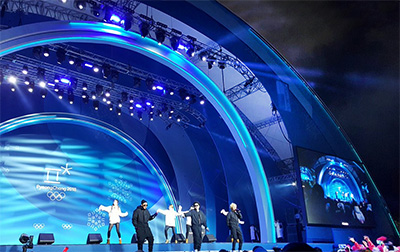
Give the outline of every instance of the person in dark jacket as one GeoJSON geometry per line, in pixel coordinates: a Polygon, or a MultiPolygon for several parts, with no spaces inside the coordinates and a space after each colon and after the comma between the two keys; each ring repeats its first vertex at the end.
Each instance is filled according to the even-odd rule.
{"type": "Polygon", "coordinates": [[[235,203],[231,203],[230,206],[231,211],[227,214],[227,225],[229,228],[231,232],[232,240],[232,251],[235,250],[237,240],[238,242],[239,240],[239,251],[241,251],[242,250],[243,238],[241,231],[239,227],[239,222],[242,218],[242,215],[239,209],[237,209],[237,205],[235,203]]]}
{"type": "Polygon", "coordinates": [[[154,219],[157,215],[157,213],[150,215],[149,211],[147,209],[148,205],[147,201],[143,200],[142,199],[141,204],[141,205],[136,208],[133,213],[132,222],[133,226],[135,227],[137,236],[138,244],[138,249],[139,251],[143,251],[143,244],[146,239],[148,240],[148,244],[149,252],[152,252],[153,250],[154,237],[148,224],[148,221],[150,221],[154,219]]]}
{"type": "Polygon", "coordinates": [[[202,226],[204,226],[208,232],[209,230],[207,226],[206,217],[204,213],[200,210],[200,206],[199,202],[194,202],[193,207],[195,209],[192,209],[188,212],[183,214],[187,217],[190,216],[192,220],[192,229],[193,235],[194,247],[195,251],[200,251],[201,247],[202,237],[201,233],[202,229],[202,226]]]}

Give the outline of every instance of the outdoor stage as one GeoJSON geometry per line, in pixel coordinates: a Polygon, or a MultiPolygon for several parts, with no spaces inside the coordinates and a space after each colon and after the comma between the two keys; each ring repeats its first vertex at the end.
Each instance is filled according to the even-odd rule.
{"type": "MultiPolygon", "coordinates": [[[[130,252],[137,251],[137,244],[111,244],[109,245],[105,244],[75,245],[71,244],[67,245],[54,245],[34,245],[34,249],[28,249],[27,252],[63,252],[66,247],[68,247],[68,252],[130,252]]],[[[193,244],[185,244],[154,244],[153,252],[174,252],[193,251],[193,244]]],[[[266,244],[256,243],[243,243],[243,250],[252,251],[255,246],[260,246],[269,251],[273,251],[273,247],[283,248],[287,243],[270,243],[266,244]]],[[[229,250],[231,249],[231,243],[222,243],[219,242],[215,243],[202,243],[202,251],[215,251],[217,252],[222,249],[229,250]]],[[[0,246],[0,252],[18,252],[22,251],[22,244],[20,245],[6,245],[0,246]]],[[[318,247],[322,249],[322,251],[332,251],[332,244],[328,243],[315,243],[309,244],[313,247],[318,247]]],[[[144,246],[144,251],[149,251],[146,243],[144,246]]]]}

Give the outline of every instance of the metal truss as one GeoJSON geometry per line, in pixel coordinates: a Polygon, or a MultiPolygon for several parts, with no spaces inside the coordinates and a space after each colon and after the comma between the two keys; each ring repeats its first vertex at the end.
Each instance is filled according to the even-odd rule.
{"type": "Polygon", "coordinates": [[[275,150],[261,133],[256,127],[247,117],[240,109],[235,106],[238,112],[245,124],[250,133],[255,137],[262,146],[269,154],[274,161],[277,162],[281,160],[279,156],[275,150]]]}
{"type": "Polygon", "coordinates": [[[267,92],[264,87],[262,83],[257,79],[256,78],[252,80],[247,80],[240,83],[234,86],[227,90],[226,90],[225,94],[227,97],[232,103],[237,101],[255,92],[260,91],[264,93],[267,92]]]}
{"type": "Polygon", "coordinates": [[[285,174],[268,178],[268,183],[273,184],[281,184],[295,182],[296,180],[296,174],[294,173],[288,173],[290,174],[285,174]]]}
{"type": "Polygon", "coordinates": [[[280,122],[281,120],[281,119],[280,115],[276,115],[278,116],[273,116],[263,121],[259,122],[253,125],[258,129],[259,130],[260,130],[264,128],[269,127],[280,122]]]}
{"type": "Polygon", "coordinates": [[[108,64],[114,70],[118,71],[119,73],[134,77],[138,77],[143,80],[151,79],[157,83],[161,83],[169,88],[171,88],[177,91],[181,88],[183,88],[191,94],[195,95],[200,98],[201,94],[195,87],[191,85],[187,85],[167,78],[163,76],[152,73],[123,63],[91,52],[85,51],[79,48],[70,45],[64,44],[55,44],[53,45],[49,45],[49,49],[56,52],[59,47],[65,50],[67,56],[72,56],[76,58],[80,58],[85,61],[92,63],[100,67],[104,64],[108,64]]]}
{"type": "MultiPolygon", "coordinates": [[[[110,89],[111,96],[108,98],[115,107],[118,104],[121,97],[122,92],[126,92],[128,97],[132,97],[136,103],[145,100],[150,100],[155,104],[154,111],[161,110],[166,105],[175,110],[174,114],[175,118],[178,114],[182,117],[182,121],[187,123],[191,120],[185,116],[184,113],[188,113],[199,121],[199,125],[204,125],[206,120],[206,119],[199,111],[194,109],[189,105],[185,103],[139,90],[110,82],[108,81],[55,65],[40,61],[32,58],[17,54],[3,57],[1,60],[3,74],[8,73],[15,75],[21,80],[28,76],[31,80],[37,80],[36,72],[31,70],[27,75],[23,75],[21,72],[24,65],[27,65],[29,69],[35,69],[39,67],[46,69],[46,75],[51,75],[67,76],[70,78],[76,78],[78,81],[74,90],[74,95],[80,97],[83,91],[83,83],[87,83],[87,94],[90,96],[91,91],[95,91],[97,85],[101,85],[105,90],[110,89]]],[[[129,99],[123,103],[121,110],[129,114],[129,99]]]]}

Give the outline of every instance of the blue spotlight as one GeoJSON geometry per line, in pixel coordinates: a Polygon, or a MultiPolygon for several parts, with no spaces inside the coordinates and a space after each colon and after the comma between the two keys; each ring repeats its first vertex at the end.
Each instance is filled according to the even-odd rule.
{"type": "Polygon", "coordinates": [[[121,20],[121,18],[117,15],[116,14],[112,14],[110,18],[110,21],[117,24],[120,24],[121,20]]]}
{"type": "Polygon", "coordinates": [[[65,78],[62,78],[60,79],[61,83],[62,83],[70,85],[71,81],[69,79],[65,78]]]}
{"type": "Polygon", "coordinates": [[[135,106],[137,108],[142,108],[143,107],[142,104],[138,103],[136,103],[135,106]]]}

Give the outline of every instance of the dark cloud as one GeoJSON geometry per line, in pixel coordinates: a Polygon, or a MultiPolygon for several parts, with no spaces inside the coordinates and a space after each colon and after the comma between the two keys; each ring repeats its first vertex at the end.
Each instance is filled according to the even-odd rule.
{"type": "Polygon", "coordinates": [[[263,35],[305,78],[313,87],[346,131],[389,206],[393,215],[399,220],[399,108],[399,10],[400,6],[398,1],[252,1],[219,1],[263,35]]]}

